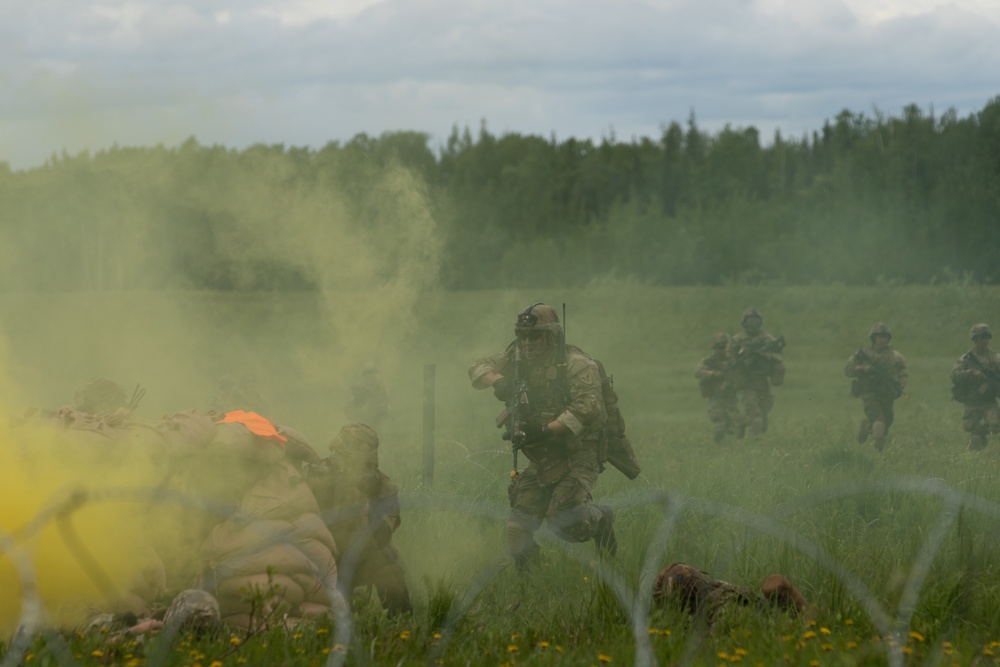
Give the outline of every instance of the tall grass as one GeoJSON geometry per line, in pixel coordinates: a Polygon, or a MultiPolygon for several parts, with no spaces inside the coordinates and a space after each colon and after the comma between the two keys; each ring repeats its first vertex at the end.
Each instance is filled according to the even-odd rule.
{"type": "MultiPolygon", "coordinates": [[[[196,641],[171,653],[167,664],[262,662],[302,665],[345,661],[350,664],[676,664],[966,664],[1000,655],[1000,571],[996,557],[1000,523],[999,442],[979,453],[966,452],[959,405],[949,400],[948,370],[967,347],[969,326],[1000,312],[1000,290],[974,286],[660,289],[605,284],[564,294],[493,292],[440,294],[429,299],[418,330],[401,345],[390,385],[394,412],[382,430],[383,466],[403,490],[404,516],[397,538],[416,604],[414,616],[391,619],[361,595],[350,646],[333,647],[328,625],[250,638],[243,644],[196,641]],[[503,537],[510,455],[492,424],[499,403],[470,389],[464,370],[473,359],[507,344],[517,308],[538,299],[569,304],[568,338],[604,361],[614,378],[644,474],[632,483],[611,468],[600,477],[595,497],[614,507],[621,551],[613,563],[600,560],[592,544],[565,544],[542,532],[543,558],[539,570],[520,577],[507,562],[503,537]],[[714,443],[692,371],[717,330],[735,331],[742,310],[752,304],[763,310],[766,329],[786,336],[787,384],[776,389],[770,432],[761,438],[714,443]],[[652,609],[649,589],[656,571],[673,561],[688,561],[715,576],[755,589],[768,573],[783,572],[801,589],[814,608],[808,619],[748,611],[712,633],[675,609],[652,609]],[[853,441],[861,403],[849,397],[843,365],[877,319],[895,330],[894,343],[910,361],[911,379],[885,452],[853,441]],[[437,367],[434,483],[421,477],[422,369],[426,363],[437,367]]],[[[280,347],[290,331],[306,331],[312,346],[323,337],[312,306],[280,311],[286,323],[256,340],[242,329],[243,306],[227,303],[225,316],[207,323],[214,336],[232,336],[255,353],[291,360],[296,352],[280,347]]],[[[294,410],[319,442],[338,425],[324,423],[347,378],[331,378],[331,394],[315,396],[277,365],[268,374],[270,397],[295,396],[294,410]]],[[[60,350],[45,358],[24,333],[8,326],[9,354],[24,366],[40,360],[46,375],[31,374],[43,392],[55,393],[60,350]]],[[[84,663],[146,664],[148,653],[141,643],[111,659],[101,638],[71,636],[66,649],[84,663]]],[[[60,662],[50,640],[40,636],[31,647],[36,661],[60,662]]],[[[261,295],[244,307],[272,312],[281,295],[261,295]]],[[[137,356],[118,367],[141,377],[144,369],[137,356]]],[[[90,345],[101,346],[96,331],[77,331],[90,345]]],[[[10,310],[30,306],[14,300],[6,303],[10,310]]]]}

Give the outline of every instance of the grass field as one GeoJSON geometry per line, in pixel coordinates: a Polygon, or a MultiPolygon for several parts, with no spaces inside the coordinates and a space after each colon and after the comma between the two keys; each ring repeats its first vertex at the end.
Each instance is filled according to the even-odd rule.
{"type": "Polygon", "coordinates": [[[320,449],[341,424],[348,380],[366,358],[377,361],[392,395],[393,409],[382,429],[382,465],[403,490],[404,522],[397,536],[417,609],[412,617],[388,619],[372,603],[358,603],[352,634],[328,625],[213,641],[185,639],[165,651],[154,641],[111,644],[104,637],[39,635],[29,647],[30,664],[341,664],[790,664],[992,664],[1000,654],[999,441],[981,453],[966,452],[960,406],[950,400],[948,375],[953,361],[969,347],[968,328],[981,320],[1000,327],[1000,289],[957,285],[922,287],[745,287],[657,289],[608,283],[564,293],[486,292],[423,295],[416,303],[381,309],[379,294],[307,295],[140,294],[0,297],[6,334],[4,404],[10,412],[70,402],[74,385],[98,373],[150,390],[139,412],[150,418],[205,404],[220,374],[251,368],[275,407],[275,418],[305,432],[320,449]],[[503,538],[510,457],[492,424],[499,405],[489,392],[473,392],[464,373],[471,360],[507,345],[517,309],[536,300],[568,305],[568,339],[598,357],[614,375],[628,429],[645,473],[632,483],[611,468],[602,475],[594,496],[615,508],[621,550],[615,562],[599,562],[592,544],[568,545],[540,534],[544,552],[541,570],[521,579],[507,563],[503,538]],[[760,439],[714,444],[693,372],[716,330],[736,331],[742,310],[752,304],[764,312],[764,329],[786,336],[786,381],[775,393],[770,432],[760,439]],[[772,571],[787,574],[815,607],[810,619],[750,612],[710,634],[676,611],[650,608],[650,585],[659,568],[673,561],[687,561],[717,577],[754,588],[772,571]],[[893,326],[894,344],[909,359],[911,378],[884,453],[854,442],[861,402],[850,398],[843,365],[877,319],[893,326]],[[423,373],[427,364],[436,368],[434,484],[422,479],[423,373]]]}

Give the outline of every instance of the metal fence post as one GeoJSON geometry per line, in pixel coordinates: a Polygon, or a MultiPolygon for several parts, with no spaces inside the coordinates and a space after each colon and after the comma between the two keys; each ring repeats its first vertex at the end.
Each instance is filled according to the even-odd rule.
{"type": "Polygon", "coordinates": [[[424,367],[423,390],[424,409],[423,418],[423,485],[427,488],[433,487],[434,467],[435,412],[435,365],[427,363],[424,367]]]}

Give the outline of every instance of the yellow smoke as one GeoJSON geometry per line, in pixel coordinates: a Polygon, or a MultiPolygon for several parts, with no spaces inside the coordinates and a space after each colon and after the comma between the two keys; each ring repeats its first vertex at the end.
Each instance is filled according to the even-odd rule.
{"type": "MultiPolygon", "coordinates": [[[[151,488],[157,481],[157,471],[145,456],[141,443],[130,442],[127,447],[102,436],[37,425],[10,425],[5,422],[0,428],[0,532],[5,542],[0,560],[0,636],[9,634],[21,621],[25,591],[37,590],[43,609],[42,623],[64,626],[74,626],[96,611],[141,610],[144,599],[152,600],[162,585],[162,565],[149,547],[148,530],[152,510],[130,492],[114,493],[113,489],[151,488]],[[17,563],[30,565],[30,572],[18,572],[17,563]]],[[[11,399],[5,379],[2,399],[11,399]]]]}

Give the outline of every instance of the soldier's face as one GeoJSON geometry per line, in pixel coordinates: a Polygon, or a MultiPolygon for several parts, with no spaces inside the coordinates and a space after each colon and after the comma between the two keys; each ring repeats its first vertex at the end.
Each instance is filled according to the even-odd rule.
{"type": "Polygon", "coordinates": [[[975,348],[978,352],[983,352],[989,347],[990,337],[986,335],[978,335],[973,339],[975,348]]]}
{"type": "Polygon", "coordinates": [[[885,349],[888,345],[890,340],[890,336],[883,334],[878,334],[873,337],[873,342],[875,350],[881,350],[885,349]]]}
{"type": "Polygon", "coordinates": [[[548,339],[543,331],[528,331],[518,332],[517,335],[525,358],[530,361],[537,359],[542,356],[548,347],[548,339]]]}
{"type": "Polygon", "coordinates": [[[758,332],[761,328],[762,324],[762,320],[757,317],[747,317],[743,324],[744,328],[747,332],[753,333],[758,332]]]}

